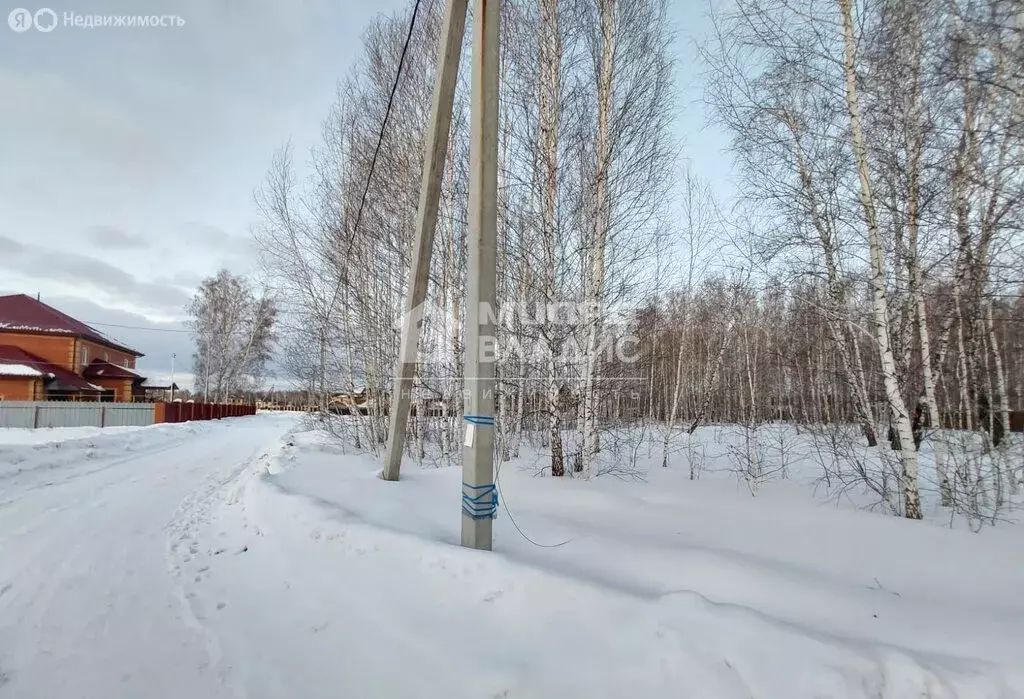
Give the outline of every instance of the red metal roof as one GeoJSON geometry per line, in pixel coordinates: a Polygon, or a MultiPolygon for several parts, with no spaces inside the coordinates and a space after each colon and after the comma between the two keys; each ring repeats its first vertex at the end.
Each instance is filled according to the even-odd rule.
{"type": "Polygon", "coordinates": [[[55,380],[73,390],[88,392],[101,392],[102,388],[95,386],[76,374],[70,371],[14,346],[6,345],[0,345],[0,364],[29,366],[42,373],[44,382],[55,380]]]}
{"type": "Polygon", "coordinates": [[[84,369],[82,373],[85,378],[129,379],[134,380],[143,380],[142,376],[127,368],[113,364],[103,360],[94,360],[84,369]]]}
{"type": "Polygon", "coordinates": [[[144,354],[107,337],[97,330],[38,300],[23,294],[16,295],[0,296],[0,333],[13,333],[67,335],[86,339],[140,357],[144,354]]]}

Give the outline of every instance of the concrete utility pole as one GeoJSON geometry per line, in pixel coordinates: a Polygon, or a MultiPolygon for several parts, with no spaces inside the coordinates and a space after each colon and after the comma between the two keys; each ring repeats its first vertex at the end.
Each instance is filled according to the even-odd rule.
{"type": "Polygon", "coordinates": [[[409,414],[423,312],[422,307],[426,297],[442,180],[448,146],[454,99],[465,28],[468,0],[446,0],[444,31],[439,47],[437,75],[433,96],[430,128],[428,133],[417,217],[416,237],[402,329],[400,352],[395,374],[389,415],[390,427],[383,474],[384,480],[397,481],[399,477],[409,414]]]}
{"type": "Polygon", "coordinates": [[[495,334],[492,319],[496,314],[496,272],[499,34],[500,0],[477,0],[473,21],[473,54],[472,63],[468,262],[465,345],[465,436],[463,450],[463,491],[462,546],[490,550],[492,546],[492,520],[497,504],[493,466],[495,383],[495,334]]]}

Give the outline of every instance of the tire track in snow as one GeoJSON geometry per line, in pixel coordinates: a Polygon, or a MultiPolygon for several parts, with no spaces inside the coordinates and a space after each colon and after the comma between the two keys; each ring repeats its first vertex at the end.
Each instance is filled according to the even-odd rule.
{"type": "Polygon", "coordinates": [[[206,698],[242,696],[224,680],[228,669],[217,665],[216,647],[192,615],[176,578],[168,574],[169,532],[178,527],[202,525],[201,503],[245,467],[244,455],[273,439],[285,426],[270,417],[215,424],[182,440],[124,455],[117,443],[96,446],[113,448],[113,458],[94,464],[81,458],[69,460],[62,486],[19,490],[17,502],[0,509],[0,589],[0,646],[6,682],[0,689],[0,698],[49,699],[56,697],[144,697],[158,699],[191,696],[206,698]]]}

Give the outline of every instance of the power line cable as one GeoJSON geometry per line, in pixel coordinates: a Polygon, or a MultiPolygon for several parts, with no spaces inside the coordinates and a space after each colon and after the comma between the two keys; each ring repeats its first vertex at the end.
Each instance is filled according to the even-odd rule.
{"type": "MultiPolygon", "coordinates": [[[[379,154],[386,131],[393,103],[400,80],[407,53],[411,40],[421,0],[416,0],[413,9],[404,44],[401,53],[394,81],[392,85],[385,112],[372,158],[355,220],[348,241],[349,248],[358,230],[379,154]]],[[[329,318],[331,314],[344,279],[344,275],[340,275],[325,316],[329,318]]]]}
{"type": "Polygon", "coordinates": [[[191,334],[192,330],[180,328],[164,328],[140,326],[106,323],[84,321],[85,324],[90,326],[109,327],[123,329],[143,330],[147,331],[191,334]]]}
{"type": "Polygon", "coordinates": [[[510,521],[519,534],[528,542],[533,545],[540,548],[558,548],[572,542],[572,538],[563,541],[558,543],[550,544],[539,543],[528,536],[522,529],[516,521],[511,511],[506,494],[500,483],[500,474],[502,463],[500,460],[495,473],[495,485],[505,511],[510,521]]]}

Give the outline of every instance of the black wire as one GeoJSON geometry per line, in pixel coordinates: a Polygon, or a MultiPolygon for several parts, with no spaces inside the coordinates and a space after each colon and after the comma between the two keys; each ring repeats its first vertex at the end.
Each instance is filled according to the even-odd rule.
{"type": "Polygon", "coordinates": [[[91,326],[110,327],[124,329],[143,330],[147,331],[162,332],[181,333],[192,334],[193,331],[185,328],[165,328],[141,326],[127,325],[107,323],[91,322],[86,322],[86,324],[91,326]]]}
{"type": "Polygon", "coordinates": [[[402,50],[395,78],[392,86],[375,149],[371,161],[369,170],[350,238],[350,243],[354,237],[359,225],[379,153],[384,138],[392,107],[393,102],[399,83],[405,59],[414,29],[416,18],[420,4],[420,0],[416,0],[413,10],[405,41],[402,50]]]}
{"type": "MultiPolygon", "coordinates": [[[[421,0],[416,0],[413,9],[405,41],[402,50],[395,78],[393,82],[375,149],[372,157],[366,182],[348,242],[348,248],[352,244],[359,226],[380,149],[386,132],[386,128],[390,115],[394,98],[398,87],[408,49],[414,29],[415,23],[421,0]]],[[[340,275],[326,314],[328,318],[332,312],[345,275],[340,275]]]]}
{"type": "Polygon", "coordinates": [[[541,548],[558,548],[572,542],[572,538],[553,544],[544,544],[536,541],[526,534],[516,521],[509,506],[507,496],[500,483],[500,474],[503,463],[499,461],[495,474],[495,484],[501,503],[510,521],[521,537],[534,546],[541,548]]]}

